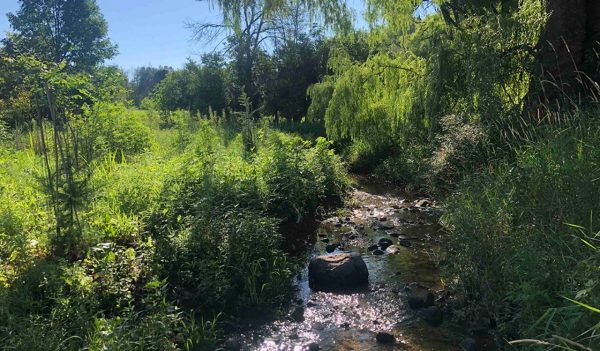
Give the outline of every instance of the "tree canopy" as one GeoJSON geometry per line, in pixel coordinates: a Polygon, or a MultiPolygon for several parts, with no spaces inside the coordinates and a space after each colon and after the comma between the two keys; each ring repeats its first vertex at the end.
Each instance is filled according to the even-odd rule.
{"type": "Polygon", "coordinates": [[[89,69],[109,58],[113,57],[117,53],[116,46],[111,43],[107,36],[107,24],[95,0],[20,0],[20,7],[16,13],[8,13],[8,19],[15,34],[8,36],[8,46],[14,53],[23,54],[31,54],[43,61],[58,63],[65,61],[69,69],[80,70],[89,69]]]}

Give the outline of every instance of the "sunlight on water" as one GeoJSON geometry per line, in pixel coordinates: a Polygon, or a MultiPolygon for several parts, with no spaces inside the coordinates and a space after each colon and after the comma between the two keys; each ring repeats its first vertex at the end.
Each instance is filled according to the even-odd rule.
{"type": "Polygon", "coordinates": [[[314,244],[307,252],[307,257],[325,254],[327,246],[336,245],[336,252],[347,251],[361,254],[369,270],[369,288],[365,291],[351,294],[329,293],[310,290],[308,279],[308,268],[304,269],[296,280],[297,297],[291,305],[287,316],[244,334],[240,336],[244,349],[269,351],[282,350],[305,350],[308,344],[317,343],[320,350],[458,350],[456,338],[442,327],[434,328],[420,321],[415,312],[406,305],[406,286],[418,286],[435,291],[441,287],[436,262],[442,258],[441,233],[436,218],[435,209],[428,207],[414,207],[415,201],[398,192],[390,193],[388,188],[378,185],[364,186],[363,182],[360,190],[355,191],[354,200],[356,207],[349,211],[347,217],[333,217],[323,221],[315,233],[314,244]],[[388,253],[375,255],[367,249],[383,238],[392,239],[398,254],[388,253]],[[377,332],[386,332],[395,336],[396,345],[379,345],[375,337],[377,332]]]}

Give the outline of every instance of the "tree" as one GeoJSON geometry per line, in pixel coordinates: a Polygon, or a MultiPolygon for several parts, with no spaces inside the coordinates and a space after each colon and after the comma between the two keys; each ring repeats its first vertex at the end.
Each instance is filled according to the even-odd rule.
{"type": "Polygon", "coordinates": [[[210,107],[217,112],[225,108],[227,102],[225,88],[225,74],[222,65],[222,58],[217,55],[204,55],[202,61],[201,65],[191,60],[188,61],[183,69],[172,71],[158,84],[154,92],[153,97],[159,108],[164,111],[172,111],[180,109],[187,110],[191,113],[208,113],[210,107]]]}
{"type": "Polygon", "coordinates": [[[600,82],[599,75],[600,61],[599,57],[600,51],[600,2],[596,0],[576,0],[570,1],[548,0],[546,5],[549,16],[545,29],[538,45],[538,58],[541,82],[539,86],[533,87],[540,92],[531,92],[538,96],[542,103],[552,104],[568,101],[569,105],[578,104],[587,92],[600,82]]]}
{"type": "MultiPolygon", "coordinates": [[[[191,26],[197,39],[211,41],[224,35],[228,37],[226,51],[234,60],[235,81],[240,91],[246,93],[253,106],[258,106],[260,99],[260,91],[253,78],[254,70],[260,55],[267,51],[265,47],[269,40],[275,40],[281,32],[281,17],[290,17],[290,12],[303,8],[305,12],[321,15],[324,23],[333,23],[340,27],[349,27],[350,19],[349,12],[344,1],[318,0],[279,0],[275,1],[265,0],[209,0],[212,6],[216,5],[221,11],[223,15],[221,23],[196,23],[191,26]]],[[[233,101],[237,101],[240,97],[239,92],[233,101]]]]}
{"type": "Polygon", "coordinates": [[[15,13],[8,13],[8,19],[15,34],[8,37],[9,43],[4,43],[13,53],[32,54],[40,61],[59,63],[65,61],[69,70],[88,70],[117,54],[116,48],[107,37],[107,24],[94,0],[20,0],[20,9],[15,13]]]}
{"type": "Polygon", "coordinates": [[[306,36],[301,36],[294,40],[289,40],[283,45],[275,50],[272,58],[273,64],[273,76],[269,82],[265,82],[263,89],[263,97],[265,108],[265,113],[284,117],[297,121],[306,115],[310,102],[307,96],[307,91],[310,86],[318,82],[326,72],[327,58],[323,41],[314,41],[306,36]]]}
{"type": "Polygon", "coordinates": [[[132,90],[134,103],[136,106],[140,106],[141,102],[145,97],[149,96],[153,89],[166,77],[169,72],[174,70],[170,67],[162,66],[157,68],[153,67],[139,67],[135,69],[133,79],[131,82],[130,86],[132,90]]]}

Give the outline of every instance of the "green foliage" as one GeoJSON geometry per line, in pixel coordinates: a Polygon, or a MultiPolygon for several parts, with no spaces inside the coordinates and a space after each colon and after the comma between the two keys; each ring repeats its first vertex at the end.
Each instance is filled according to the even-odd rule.
{"type": "Polygon", "coordinates": [[[116,47],[112,45],[107,37],[107,24],[94,0],[72,0],[64,1],[42,0],[20,0],[20,9],[15,13],[9,13],[8,18],[15,35],[9,37],[10,47],[16,54],[30,54],[42,61],[58,63],[65,62],[71,68],[79,70],[89,69],[115,55],[116,47]]]}
{"type": "MultiPolygon", "coordinates": [[[[86,111],[87,125],[72,124],[81,140],[110,146],[98,152],[95,162],[89,163],[88,192],[78,211],[80,227],[72,250],[57,253],[53,246],[55,219],[47,205],[51,195],[44,192],[38,181],[45,173],[43,158],[32,150],[0,149],[0,345],[29,350],[53,349],[76,350],[84,348],[95,350],[213,350],[222,336],[219,315],[234,316],[249,308],[269,309],[287,301],[296,264],[282,251],[279,223],[287,218],[308,215],[329,201],[340,200],[348,186],[343,167],[323,138],[313,144],[257,124],[255,128],[256,148],[250,156],[246,154],[239,126],[219,126],[216,121],[194,120],[191,130],[188,112],[181,113],[181,130],[186,130],[185,144],[180,142],[178,129],[160,129],[154,115],[103,102],[86,111]],[[171,153],[151,153],[157,144],[176,144],[171,153]],[[140,130],[151,147],[136,155],[140,130]],[[111,143],[97,143],[100,138],[111,143]]],[[[52,134],[52,127],[46,124],[46,131],[52,134]]]]}
{"type": "Polygon", "coordinates": [[[257,146],[252,157],[248,157],[240,133],[231,141],[224,140],[222,130],[204,121],[199,127],[196,137],[187,147],[185,162],[166,182],[161,196],[151,218],[151,234],[159,240],[158,249],[162,270],[173,289],[174,296],[185,306],[195,307],[210,317],[221,311],[232,313],[243,308],[269,305],[282,301],[287,296],[292,266],[280,249],[281,245],[277,227],[278,220],[297,219],[312,212],[329,201],[339,200],[347,190],[348,184],[338,158],[333,153],[325,139],[318,139],[314,147],[301,139],[263,128],[257,131],[257,146]]]}
{"type": "Polygon", "coordinates": [[[369,144],[371,149],[387,154],[399,154],[417,144],[426,145],[433,143],[437,133],[442,132],[442,117],[453,114],[465,116],[469,123],[478,122],[500,134],[504,132],[504,122],[510,114],[520,110],[523,99],[529,89],[530,75],[535,57],[532,53],[546,19],[542,2],[533,0],[524,2],[511,10],[498,13],[484,6],[462,18],[460,23],[448,23],[443,11],[430,14],[421,21],[416,21],[412,16],[417,2],[409,1],[392,2],[384,1],[373,1],[374,16],[387,20],[369,35],[369,42],[373,50],[366,61],[353,60],[346,50],[337,50],[328,63],[335,73],[314,89],[314,94],[327,94],[333,81],[331,98],[326,104],[317,97],[314,108],[316,119],[326,105],[325,120],[328,136],[337,141],[349,140],[369,144]]]}
{"type": "Polygon", "coordinates": [[[160,81],[153,92],[152,97],[155,101],[159,110],[164,111],[186,110],[193,114],[199,113],[208,114],[209,110],[220,111],[226,107],[227,102],[225,86],[225,72],[222,67],[223,61],[220,56],[208,55],[204,55],[201,66],[190,59],[183,69],[169,72],[164,79],[160,81]]]}
{"type": "Polygon", "coordinates": [[[139,67],[135,69],[133,78],[130,84],[132,91],[134,104],[139,107],[144,99],[150,95],[155,87],[166,77],[169,72],[173,70],[171,67],[161,67],[156,68],[154,67],[139,67]]]}
{"type": "Polygon", "coordinates": [[[324,43],[308,37],[303,36],[294,41],[290,40],[275,50],[271,59],[273,63],[269,79],[263,79],[261,90],[265,114],[283,116],[298,123],[306,115],[310,102],[307,96],[307,89],[316,82],[324,75],[326,68],[326,55],[324,43]]]}
{"type": "Polygon", "coordinates": [[[444,222],[452,231],[451,240],[452,254],[449,260],[452,274],[458,277],[458,289],[477,302],[474,313],[492,318],[498,323],[501,334],[511,338],[560,336],[579,341],[593,349],[598,346],[597,336],[593,336],[597,316],[562,299],[560,295],[571,297],[593,306],[600,304],[600,282],[597,278],[597,268],[599,264],[597,226],[593,218],[598,211],[600,194],[594,185],[598,178],[599,157],[597,120],[589,114],[583,114],[579,118],[595,120],[572,127],[548,131],[539,141],[534,141],[517,150],[514,164],[500,164],[491,169],[467,178],[448,201],[444,222]],[[588,230],[579,232],[570,227],[569,222],[584,225],[588,230]]]}
{"type": "Polygon", "coordinates": [[[5,149],[0,145],[0,286],[9,283],[19,271],[26,268],[31,262],[33,256],[44,248],[48,240],[47,235],[53,226],[53,218],[45,206],[48,200],[46,196],[40,192],[39,186],[36,178],[43,174],[41,165],[32,151],[18,151],[5,149]]]}
{"type": "Polygon", "coordinates": [[[114,153],[120,161],[125,156],[130,156],[141,153],[149,148],[150,142],[150,132],[143,119],[143,117],[133,113],[120,104],[99,103],[86,110],[80,124],[81,133],[80,134],[81,144],[87,148],[88,154],[90,160],[107,156],[114,153]]]}

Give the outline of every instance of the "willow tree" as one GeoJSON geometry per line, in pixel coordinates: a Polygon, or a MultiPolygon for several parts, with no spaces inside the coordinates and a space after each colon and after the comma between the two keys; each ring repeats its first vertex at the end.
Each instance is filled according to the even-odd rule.
{"type": "Polygon", "coordinates": [[[424,8],[423,1],[409,0],[398,1],[386,0],[369,0],[367,17],[371,26],[369,38],[372,53],[365,62],[351,62],[346,54],[333,55],[330,64],[334,72],[334,88],[325,116],[328,135],[335,139],[360,140],[374,146],[399,146],[417,142],[430,143],[440,128],[439,122],[444,115],[453,114],[464,115],[468,121],[480,121],[493,124],[509,112],[520,108],[529,90],[532,66],[535,62],[534,48],[537,44],[546,18],[542,0],[508,1],[443,1],[427,2],[429,9],[424,8]]]}
{"type": "Polygon", "coordinates": [[[196,0],[200,1],[207,1],[211,6],[219,9],[222,15],[221,21],[217,23],[209,23],[203,22],[190,24],[196,38],[208,42],[227,40],[226,50],[234,60],[236,82],[240,90],[247,94],[254,106],[257,106],[260,95],[259,90],[253,79],[253,70],[260,55],[272,40],[279,39],[281,18],[289,16],[291,12],[296,11],[300,5],[313,15],[313,18],[340,28],[349,26],[349,12],[344,0],[331,1],[321,0],[196,0]]]}

